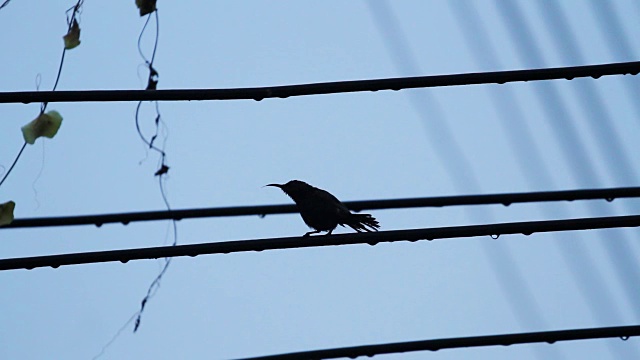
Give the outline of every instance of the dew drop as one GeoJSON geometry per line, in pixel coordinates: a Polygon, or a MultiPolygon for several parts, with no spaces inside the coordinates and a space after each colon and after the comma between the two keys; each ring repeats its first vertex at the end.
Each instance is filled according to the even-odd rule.
{"type": "Polygon", "coordinates": [[[55,269],[59,268],[60,264],[52,264],[51,267],[55,269]]]}
{"type": "Polygon", "coordinates": [[[121,222],[123,226],[124,225],[125,226],[129,224],[131,222],[127,220],[121,222]]]}
{"type": "Polygon", "coordinates": [[[503,202],[502,205],[506,207],[510,206],[511,204],[511,202],[503,202]]]}
{"type": "Polygon", "coordinates": [[[629,336],[621,336],[620,339],[624,341],[626,341],[631,337],[629,336]]]}
{"type": "Polygon", "coordinates": [[[500,236],[500,234],[493,234],[489,236],[491,237],[491,238],[495,240],[497,240],[500,236]]]}
{"type": "Polygon", "coordinates": [[[266,214],[262,213],[264,214],[258,214],[259,218],[265,218],[266,216],[266,214]]]}
{"type": "Polygon", "coordinates": [[[545,341],[549,344],[553,344],[557,341],[553,340],[552,340],[545,341]]]}
{"type": "Polygon", "coordinates": [[[614,201],[615,198],[611,197],[604,199],[608,202],[610,202],[614,201]]]}
{"type": "Polygon", "coordinates": [[[95,223],[95,226],[99,228],[104,224],[101,223],[95,223]]]}
{"type": "Polygon", "coordinates": [[[128,259],[120,259],[120,262],[123,263],[123,264],[128,262],[130,260],[128,259]]]}

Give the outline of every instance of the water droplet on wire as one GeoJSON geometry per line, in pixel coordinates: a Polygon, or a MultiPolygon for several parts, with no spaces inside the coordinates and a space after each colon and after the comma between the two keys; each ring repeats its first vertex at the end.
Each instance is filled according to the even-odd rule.
{"type": "Polygon", "coordinates": [[[495,240],[497,240],[500,236],[500,234],[493,234],[489,236],[491,237],[491,238],[495,240]]]}

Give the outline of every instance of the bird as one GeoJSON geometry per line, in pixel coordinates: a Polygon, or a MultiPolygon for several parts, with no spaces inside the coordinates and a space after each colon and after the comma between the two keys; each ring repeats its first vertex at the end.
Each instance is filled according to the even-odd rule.
{"type": "Polygon", "coordinates": [[[310,185],[303,181],[297,180],[292,180],[284,184],[269,184],[265,186],[278,187],[283,191],[295,202],[303,220],[314,231],[310,231],[303,235],[305,237],[325,231],[328,232],[324,235],[330,235],[337,225],[348,226],[358,232],[365,232],[378,231],[380,226],[377,220],[371,214],[354,214],[339,200],[335,196],[328,192],[310,185]]]}

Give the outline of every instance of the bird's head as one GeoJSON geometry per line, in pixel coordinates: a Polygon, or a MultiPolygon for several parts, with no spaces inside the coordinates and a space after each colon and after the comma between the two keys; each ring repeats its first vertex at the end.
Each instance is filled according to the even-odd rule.
{"type": "Polygon", "coordinates": [[[314,190],[314,187],[302,181],[298,180],[292,180],[284,184],[269,184],[265,186],[278,187],[293,199],[295,200],[300,197],[305,195],[314,190]]]}

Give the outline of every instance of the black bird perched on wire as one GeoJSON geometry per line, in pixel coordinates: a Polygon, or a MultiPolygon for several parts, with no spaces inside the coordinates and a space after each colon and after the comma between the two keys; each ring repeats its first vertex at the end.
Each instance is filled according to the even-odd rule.
{"type": "Polygon", "coordinates": [[[306,236],[323,231],[327,231],[327,235],[331,234],[338,224],[344,227],[346,225],[359,232],[368,231],[377,231],[380,226],[377,220],[369,214],[352,214],[349,209],[333,195],[326,191],[312,186],[300,180],[292,180],[285,184],[270,184],[266,185],[280,188],[295,202],[303,220],[309,227],[316,230],[308,232],[303,236],[306,236]]]}

